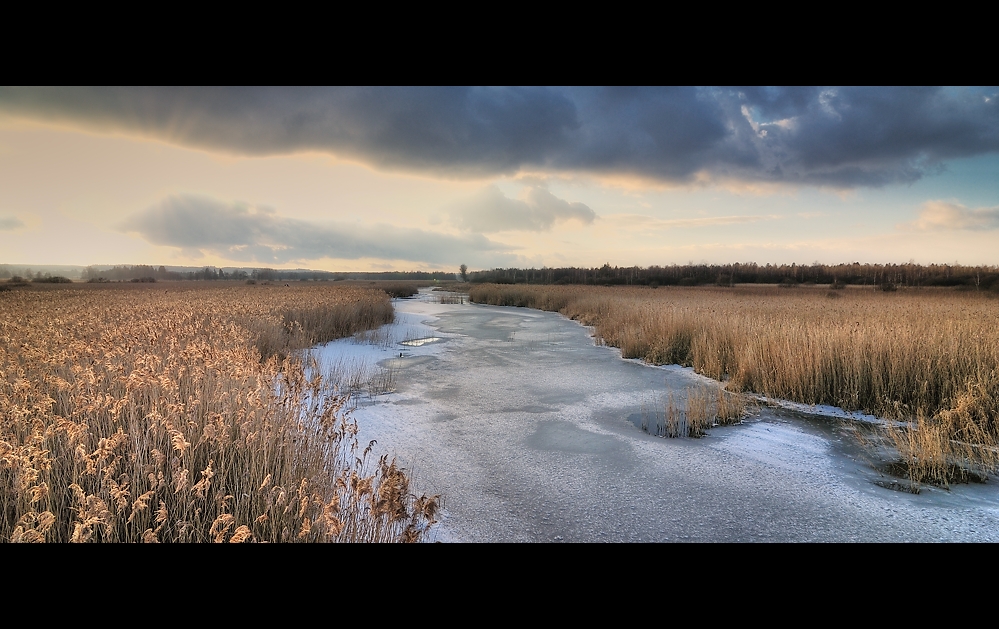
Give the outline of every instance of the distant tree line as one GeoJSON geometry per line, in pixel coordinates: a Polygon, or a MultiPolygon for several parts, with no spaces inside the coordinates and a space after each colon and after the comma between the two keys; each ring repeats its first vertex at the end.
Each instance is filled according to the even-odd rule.
{"type": "Polygon", "coordinates": [[[59,275],[54,275],[48,271],[39,270],[34,272],[30,267],[22,268],[16,268],[5,264],[0,266],[0,279],[15,279],[19,281],[46,282],[50,281],[58,283],[63,280],[68,281],[72,281],[59,275]],[[51,278],[61,278],[54,280],[51,278]]]}
{"type": "Polygon", "coordinates": [[[83,271],[82,278],[89,282],[114,281],[137,281],[186,280],[217,280],[246,279],[250,276],[245,272],[241,271],[227,273],[221,269],[213,267],[207,267],[194,271],[185,272],[168,270],[165,266],[135,265],[122,265],[106,269],[95,266],[88,267],[83,271]]]}
{"type": "Polygon", "coordinates": [[[640,267],[619,267],[606,264],[598,268],[548,268],[536,269],[500,268],[469,273],[469,281],[481,283],[490,282],[504,284],[567,284],[681,286],[710,285],[728,286],[747,283],[793,285],[799,284],[862,285],[884,288],[930,286],[960,287],[999,290],[999,266],[973,266],[941,264],[921,265],[913,263],[901,264],[848,264],[828,265],[817,263],[809,265],[761,265],[751,262],[720,265],[699,264],[640,267]]]}
{"type": "Polygon", "coordinates": [[[182,271],[168,270],[165,266],[135,265],[121,265],[107,269],[96,266],[87,267],[83,272],[82,278],[89,282],[114,281],[200,280],[204,281],[227,280],[282,281],[329,281],[352,280],[452,280],[456,277],[454,272],[423,272],[419,271],[399,272],[352,272],[348,273],[297,269],[291,270],[266,268],[225,270],[221,268],[210,266],[191,271],[182,271]]]}
{"type": "Polygon", "coordinates": [[[456,273],[452,272],[436,271],[431,272],[417,271],[392,271],[388,272],[361,272],[339,273],[334,274],[338,280],[435,280],[439,281],[452,280],[456,279],[456,273]]]}
{"type": "MultiPolygon", "coordinates": [[[[816,263],[809,265],[760,265],[751,262],[720,265],[698,264],[640,267],[613,267],[608,264],[592,268],[498,268],[467,273],[467,280],[478,283],[492,282],[503,284],[564,284],[682,286],[711,285],[728,286],[747,283],[791,285],[804,284],[859,285],[883,288],[933,286],[999,291],[999,265],[970,266],[957,264],[863,264],[859,263],[831,265],[816,263]]],[[[226,270],[211,266],[189,271],[168,270],[165,266],[137,265],[121,265],[106,269],[91,265],[82,272],[82,279],[93,282],[109,281],[214,280],[299,281],[382,280],[431,280],[444,281],[456,279],[456,273],[440,271],[334,272],[297,269],[289,270],[267,268],[226,270]]],[[[7,265],[0,265],[0,280],[15,277],[29,281],[56,281],[49,272],[15,269],[7,265]]]]}
{"type": "Polygon", "coordinates": [[[0,280],[7,280],[7,284],[23,285],[29,282],[40,283],[72,283],[71,279],[58,275],[54,275],[49,272],[34,272],[29,268],[22,271],[23,275],[11,271],[9,268],[0,268],[0,280]]]}
{"type": "Polygon", "coordinates": [[[295,270],[256,269],[250,274],[251,279],[268,280],[309,280],[318,281],[367,280],[455,280],[455,273],[449,272],[400,271],[380,272],[338,272],[295,270]]]}
{"type": "Polygon", "coordinates": [[[242,269],[233,269],[229,271],[217,267],[207,266],[201,269],[189,271],[179,271],[169,270],[164,266],[157,267],[146,265],[123,265],[105,269],[94,266],[88,267],[83,273],[83,279],[91,282],[110,281],[150,281],[173,280],[207,281],[230,280],[271,280],[275,281],[288,280],[335,280],[333,273],[323,271],[259,269],[248,270],[242,269]]]}

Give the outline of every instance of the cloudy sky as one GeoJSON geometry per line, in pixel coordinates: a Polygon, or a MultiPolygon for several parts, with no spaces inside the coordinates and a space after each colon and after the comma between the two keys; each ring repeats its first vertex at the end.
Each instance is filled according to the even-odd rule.
{"type": "Polygon", "coordinates": [[[141,264],[300,267],[333,270],[397,270],[518,267],[730,263],[893,262],[999,264],[999,88],[266,88],[0,88],[0,264],[141,264]]]}

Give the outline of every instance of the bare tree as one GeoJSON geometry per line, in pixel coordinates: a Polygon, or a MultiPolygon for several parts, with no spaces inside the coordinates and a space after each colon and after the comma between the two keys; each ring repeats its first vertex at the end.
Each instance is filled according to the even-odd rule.
{"type": "Polygon", "coordinates": [[[460,271],[460,276],[462,280],[463,281],[467,281],[468,277],[467,276],[467,269],[468,269],[467,265],[463,264],[461,264],[459,269],[460,271]]]}

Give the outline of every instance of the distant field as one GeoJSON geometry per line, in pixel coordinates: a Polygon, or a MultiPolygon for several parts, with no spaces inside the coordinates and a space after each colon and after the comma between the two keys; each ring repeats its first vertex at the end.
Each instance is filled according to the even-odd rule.
{"type": "Polygon", "coordinates": [[[345,400],[319,377],[309,377],[295,350],[379,326],[394,319],[391,303],[385,291],[329,284],[162,283],[30,285],[0,293],[0,541],[228,541],[417,541],[423,538],[437,510],[438,498],[410,496],[408,476],[385,458],[378,459],[354,439],[356,428],[345,410],[345,400]]]}
{"type": "Polygon", "coordinates": [[[557,311],[592,327],[605,344],[621,348],[624,357],[642,359],[653,364],[680,364],[727,383],[727,388],[810,404],[828,404],[911,422],[911,430],[886,426],[886,436],[894,443],[913,479],[945,483],[954,478],[956,462],[993,472],[999,468],[999,298],[982,292],[927,289],[884,291],[811,287],[657,288],[508,285],[475,285],[468,290],[473,302],[557,311]]]}

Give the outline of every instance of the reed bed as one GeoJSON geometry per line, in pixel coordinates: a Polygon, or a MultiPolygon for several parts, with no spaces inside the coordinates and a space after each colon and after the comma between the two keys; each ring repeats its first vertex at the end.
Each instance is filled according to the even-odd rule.
{"type": "Polygon", "coordinates": [[[747,405],[743,396],[726,391],[720,386],[715,388],[713,394],[706,388],[687,387],[684,391],[681,399],[677,399],[671,391],[654,402],[650,408],[643,408],[641,429],[646,433],[661,437],[672,438],[685,437],[698,438],[705,435],[708,428],[739,423],[747,413],[747,405]]]}
{"type": "Polygon", "coordinates": [[[445,292],[440,292],[435,294],[436,299],[434,303],[443,304],[453,304],[464,305],[468,298],[467,296],[459,293],[445,292]]]}
{"type": "Polygon", "coordinates": [[[824,288],[646,288],[567,286],[483,285],[470,288],[470,299],[475,302],[556,311],[595,328],[595,335],[608,345],[619,347],[626,358],[639,358],[653,364],[681,364],[725,383],[729,391],[754,393],[809,404],[827,404],[904,422],[903,426],[887,422],[883,436],[896,446],[913,481],[949,483],[955,463],[995,473],[999,464],[999,301],[978,293],[925,289],[891,292],[851,289],[832,292],[824,288]]]}
{"type": "Polygon", "coordinates": [[[347,287],[272,288],[258,287],[182,288],[151,285],[144,289],[8,291],[0,298],[0,540],[18,542],[246,542],[419,541],[426,538],[441,502],[439,496],[412,496],[406,471],[357,442],[357,426],[349,416],[346,397],[294,350],[393,320],[386,293],[347,287]]]}

